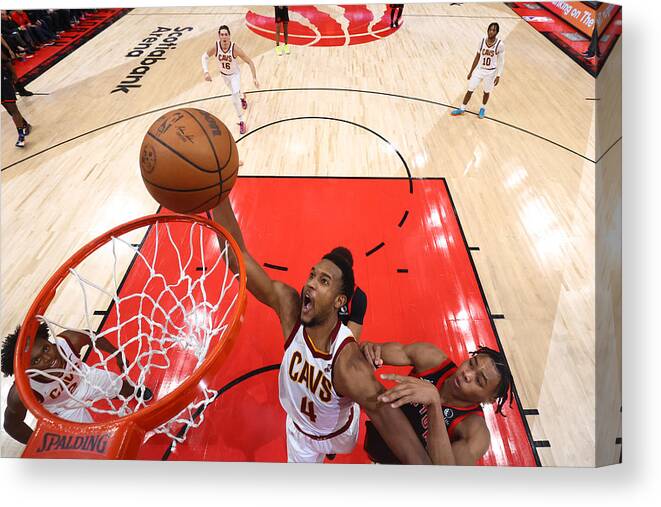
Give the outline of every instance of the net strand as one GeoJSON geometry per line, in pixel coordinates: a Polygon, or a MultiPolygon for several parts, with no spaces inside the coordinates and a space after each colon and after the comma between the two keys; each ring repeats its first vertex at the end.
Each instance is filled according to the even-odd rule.
{"type": "MultiPolygon", "coordinates": [[[[196,222],[189,226],[187,237],[179,243],[170,225],[156,222],[153,227],[153,255],[145,255],[141,248],[120,237],[111,236],[112,274],[105,284],[93,278],[97,273],[84,273],[78,268],[68,270],[82,299],[83,328],[67,326],[59,319],[39,314],[38,319],[47,324],[51,338],[68,330],[86,335],[91,343],[86,363],[68,352],[60,340],[54,340],[66,366],[48,370],[26,369],[29,378],[50,381],[66,394],[61,402],[46,407],[65,419],[66,410],[83,407],[91,413],[122,417],[150,405],[174,390],[188,375],[178,375],[182,369],[193,371],[204,361],[212,345],[222,340],[228,328],[230,315],[237,308],[239,275],[230,271],[230,243],[204,225],[196,222]],[[121,294],[125,279],[120,258],[132,258],[130,270],[143,269],[147,275],[141,285],[126,294],[121,294]],[[101,297],[110,302],[105,328],[93,332],[93,300],[101,297]],[[112,353],[102,350],[106,340],[114,344],[118,350],[112,353]],[[152,400],[145,400],[147,389],[157,389],[152,400]],[[108,381],[99,383],[92,379],[100,375],[108,381]],[[128,384],[131,395],[120,394],[128,384]],[[122,372],[116,362],[119,358],[124,367],[122,372]],[[210,240],[208,234],[213,234],[218,241],[210,240]],[[215,245],[207,255],[208,244],[215,245]],[[124,317],[129,311],[136,311],[132,316],[124,317]],[[193,265],[198,259],[200,267],[193,265]]],[[[147,438],[162,434],[171,439],[174,446],[183,443],[191,429],[199,427],[204,421],[204,409],[217,397],[214,389],[203,385],[194,400],[174,417],[147,433],[147,438]]]]}

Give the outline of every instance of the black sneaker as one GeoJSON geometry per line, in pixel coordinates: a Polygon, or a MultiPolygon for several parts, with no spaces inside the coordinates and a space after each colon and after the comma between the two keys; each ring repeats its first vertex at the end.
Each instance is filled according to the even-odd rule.
{"type": "Polygon", "coordinates": [[[16,89],[19,95],[22,96],[32,96],[34,95],[33,92],[32,92],[28,90],[23,86],[17,86],[16,89]]]}
{"type": "Polygon", "coordinates": [[[24,129],[18,129],[18,139],[15,145],[17,147],[23,148],[25,145],[25,138],[24,129]]]}

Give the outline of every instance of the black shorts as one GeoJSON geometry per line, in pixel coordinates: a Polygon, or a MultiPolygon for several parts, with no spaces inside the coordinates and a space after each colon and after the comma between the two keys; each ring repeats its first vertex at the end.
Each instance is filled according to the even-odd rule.
{"type": "Polygon", "coordinates": [[[285,22],[289,22],[288,10],[288,6],[275,6],[275,21],[276,23],[285,22]]]}
{"type": "Polygon", "coordinates": [[[1,103],[16,103],[16,95],[14,86],[11,77],[11,75],[7,73],[2,75],[1,103]]]}

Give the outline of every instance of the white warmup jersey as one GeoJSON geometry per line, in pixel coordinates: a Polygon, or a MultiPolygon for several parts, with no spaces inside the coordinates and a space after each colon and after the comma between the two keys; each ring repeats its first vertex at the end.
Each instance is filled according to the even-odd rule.
{"type": "Polygon", "coordinates": [[[504,49],[504,45],[500,39],[496,38],[494,44],[490,46],[487,45],[487,39],[483,38],[478,51],[480,54],[477,70],[488,72],[497,70],[498,64],[498,60],[504,49]]]}
{"type": "MultiPolygon", "coordinates": [[[[91,367],[83,362],[73,349],[66,338],[58,336],[54,338],[60,354],[65,360],[64,373],[57,379],[44,384],[29,377],[30,387],[43,398],[43,406],[52,413],[68,420],[80,422],[92,422],[92,418],[86,408],[86,402],[92,403],[100,399],[117,397],[121,390],[123,383],[120,377],[113,372],[97,368],[91,367]]],[[[39,375],[31,372],[27,376],[32,377],[39,375]]],[[[59,375],[59,371],[53,373],[59,375]]]]}
{"type": "Polygon", "coordinates": [[[309,436],[329,438],[347,430],[359,413],[359,406],[349,398],[339,396],[333,386],[332,377],[334,362],[343,347],[354,341],[351,331],[339,321],[331,335],[330,350],[328,354],[318,351],[308,336],[302,323],[297,324],[285,345],[285,352],[279,372],[279,396],[281,404],[298,431],[309,436]]]}
{"type": "Polygon", "coordinates": [[[239,74],[239,64],[234,53],[234,43],[232,42],[226,52],[222,50],[220,41],[216,41],[216,57],[220,64],[222,76],[231,76],[239,74]]]}

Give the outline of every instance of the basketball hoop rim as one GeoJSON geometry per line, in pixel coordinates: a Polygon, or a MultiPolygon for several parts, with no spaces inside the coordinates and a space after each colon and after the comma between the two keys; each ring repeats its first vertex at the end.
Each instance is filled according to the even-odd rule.
{"type": "Polygon", "coordinates": [[[146,431],[159,426],[172,418],[187,406],[195,396],[199,383],[223,356],[223,352],[236,338],[246,304],[246,276],[244,260],[238,244],[225,228],[208,219],[194,215],[178,214],[152,214],[122,224],[104,233],[87,243],[66,260],[45,284],[30,307],[22,324],[16,345],[14,363],[15,383],[20,397],[26,408],[41,422],[84,433],[105,431],[111,428],[137,426],[146,431]],[[125,233],[158,223],[184,222],[199,223],[222,235],[229,243],[239,262],[239,289],[237,307],[227,328],[225,338],[212,349],[199,367],[175,389],[152,405],[125,416],[105,422],[81,423],[63,419],[49,412],[37,399],[30,385],[23,359],[26,355],[27,335],[35,336],[39,323],[35,317],[45,311],[52,301],[56,290],[69,273],[70,268],[79,264],[114,236],[118,237],[125,233]]]}

